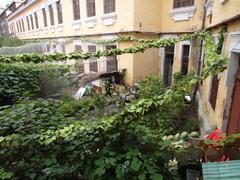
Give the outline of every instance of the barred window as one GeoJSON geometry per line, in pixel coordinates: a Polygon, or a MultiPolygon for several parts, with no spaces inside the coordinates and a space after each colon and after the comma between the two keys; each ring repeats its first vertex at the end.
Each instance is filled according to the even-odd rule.
{"type": "Polygon", "coordinates": [[[79,0],[73,0],[73,16],[74,20],[79,20],[80,18],[80,5],[79,0]]]}
{"type": "Polygon", "coordinates": [[[30,17],[31,25],[32,31],[34,28],[33,18],[31,14],[30,17]]]}
{"type": "Polygon", "coordinates": [[[50,23],[53,27],[54,23],[54,14],[52,5],[47,6],[49,7],[49,13],[50,19],[50,23]]]}
{"type": "Polygon", "coordinates": [[[59,0],[57,3],[56,1],[57,10],[58,20],[58,24],[62,24],[63,22],[62,8],[61,2],[59,0]]]}
{"type": "Polygon", "coordinates": [[[21,20],[23,31],[24,32],[25,32],[25,28],[24,21],[22,18],[21,20]]]}
{"type": "Polygon", "coordinates": [[[92,17],[96,15],[95,6],[95,0],[87,0],[87,17],[92,17]]]}
{"type": "Polygon", "coordinates": [[[104,0],[104,12],[105,14],[115,12],[115,0],[104,0]]]}
{"type": "Polygon", "coordinates": [[[34,13],[35,21],[36,29],[38,29],[39,28],[38,19],[37,13],[36,12],[34,13]]]}
{"type": "Polygon", "coordinates": [[[192,6],[194,5],[194,0],[174,0],[173,7],[174,8],[178,8],[192,6]]]}
{"type": "Polygon", "coordinates": [[[44,9],[42,9],[43,18],[44,22],[44,27],[47,27],[47,19],[46,10],[44,9]]]}

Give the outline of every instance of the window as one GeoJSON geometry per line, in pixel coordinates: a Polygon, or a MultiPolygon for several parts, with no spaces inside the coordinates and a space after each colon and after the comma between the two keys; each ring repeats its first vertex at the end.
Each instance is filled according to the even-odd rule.
{"type": "MultiPolygon", "coordinates": [[[[118,70],[118,66],[117,57],[116,55],[114,56],[107,56],[106,59],[106,71],[109,72],[117,71],[118,70]]],[[[117,48],[116,45],[107,45],[106,48],[106,50],[116,49],[117,48]]]]}
{"type": "Polygon", "coordinates": [[[73,16],[74,20],[79,20],[80,18],[80,5],[79,0],[73,0],[73,16]]]}
{"type": "Polygon", "coordinates": [[[38,19],[37,13],[35,11],[34,15],[35,19],[36,29],[38,29],[39,28],[38,19]]]}
{"type": "Polygon", "coordinates": [[[211,88],[210,95],[210,100],[209,100],[213,110],[215,110],[217,98],[219,83],[218,75],[215,75],[214,77],[213,75],[211,88]]]}
{"type": "Polygon", "coordinates": [[[95,0],[87,0],[87,17],[92,17],[96,15],[95,8],[95,0]]]}
{"type": "Polygon", "coordinates": [[[62,24],[63,22],[62,8],[61,2],[59,0],[57,3],[56,1],[57,10],[58,20],[58,24],[62,24]]]}
{"type": "Polygon", "coordinates": [[[104,14],[115,12],[115,0],[104,0],[104,14]]]}
{"type": "MultiPolygon", "coordinates": [[[[95,58],[90,58],[92,59],[88,59],[90,60],[90,65],[89,63],[90,68],[90,72],[98,72],[98,66],[97,59],[95,58]]],[[[88,47],[88,51],[91,52],[96,52],[96,46],[94,45],[89,45],[88,47]]]]}
{"type": "Polygon", "coordinates": [[[44,9],[42,9],[43,18],[44,22],[44,27],[47,27],[47,21],[46,10],[44,9]]]}
{"type": "Polygon", "coordinates": [[[30,31],[30,25],[28,16],[25,18],[27,19],[28,31],[30,31]]]}
{"type": "Polygon", "coordinates": [[[31,14],[30,17],[31,25],[32,31],[34,28],[33,18],[31,14]]]}
{"type": "Polygon", "coordinates": [[[21,33],[22,31],[22,26],[20,20],[18,22],[20,30],[21,33]]]}
{"type": "Polygon", "coordinates": [[[18,22],[16,22],[18,34],[20,31],[18,22]]]}
{"type": "Polygon", "coordinates": [[[23,32],[25,32],[25,28],[23,19],[21,19],[22,26],[23,30],[23,32]]]}
{"type": "Polygon", "coordinates": [[[82,48],[81,45],[75,45],[75,50],[73,51],[78,52],[82,52],[82,48]]]}
{"type": "Polygon", "coordinates": [[[194,0],[174,0],[173,7],[174,8],[180,8],[184,7],[193,6],[194,4],[194,0]]]}
{"type": "Polygon", "coordinates": [[[66,53],[66,48],[64,43],[60,43],[61,52],[64,53],[66,53]]]}
{"type": "Polygon", "coordinates": [[[52,5],[49,5],[49,13],[50,19],[50,23],[53,27],[54,23],[54,14],[52,5]]]}

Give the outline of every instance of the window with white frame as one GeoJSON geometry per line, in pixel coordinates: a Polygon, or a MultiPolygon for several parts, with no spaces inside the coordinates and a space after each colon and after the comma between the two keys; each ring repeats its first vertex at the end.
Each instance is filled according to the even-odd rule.
{"type": "Polygon", "coordinates": [[[30,31],[30,24],[28,16],[26,17],[27,21],[28,31],[30,31]]]}
{"type": "Polygon", "coordinates": [[[73,8],[73,19],[75,20],[79,20],[80,18],[80,0],[72,0],[73,8]]]}
{"type": "Polygon", "coordinates": [[[47,27],[47,20],[46,9],[44,9],[46,8],[42,9],[43,19],[44,23],[44,27],[47,27]]]}
{"type": "Polygon", "coordinates": [[[23,32],[25,32],[25,28],[24,21],[22,18],[21,20],[23,32]]]}
{"type": "Polygon", "coordinates": [[[54,24],[54,13],[52,5],[50,5],[48,6],[49,10],[50,22],[50,23],[53,27],[54,24]]]}
{"type": "Polygon", "coordinates": [[[57,10],[58,20],[58,24],[62,24],[63,22],[62,8],[61,2],[59,0],[57,3],[56,1],[57,10]]]}
{"type": "Polygon", "coordinates": [[[37,13],[36,12],[34,13],[35,21],[36,29],[38,29],[39,28],[38,19],[37,13]]]}
{"type": "Polygon", "coordinates": [[[34,30],[34,26],[33,19],[32,15],[30,15],[31,28],[33,30],[34,30]]]}
{"type": "Polygon", "coordinates": [[[112,13],[115,12],[116,8],[115,7],[115,0],[104,0],[104,14],[112,13]]]}
{"type": "Polygon", "coordinates": [[[96,0],[87,0],[87,17],[92,17],[96,16],[95,1],[96,0]]]}

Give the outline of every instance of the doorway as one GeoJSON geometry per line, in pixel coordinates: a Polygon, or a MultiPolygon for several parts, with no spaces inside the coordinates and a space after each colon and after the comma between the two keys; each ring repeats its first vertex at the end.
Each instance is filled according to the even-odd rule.
{"type": "Polygon", "coordinates": [[[238,66],[237,71],[235,77],[235,83],[232,95],[232,102],[231,106],[229,119],[227,131],[230,134],[238,132],[240,132],[240,57],[239,55],[238,62],[238,66]]]}
{"type": "Polygon", "coordinates": [[[166,86],[170,86],[172,82],[173,67],[174,57],[174,47],[166,47],[165,49],[165,53],[164,68],[164,82],[166,86]]]}

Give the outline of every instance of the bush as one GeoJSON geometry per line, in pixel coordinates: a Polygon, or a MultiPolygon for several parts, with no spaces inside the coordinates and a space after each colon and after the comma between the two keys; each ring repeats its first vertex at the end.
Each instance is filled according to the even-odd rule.
{"type": "Polygon", "coordinates": [[[133,104],[133,106],[125,109],[121,114],[107,117],[101,117],[101,120],[88,122],[89,121],[69,121],[67,114],[76,112],[83,107],[78,106],[76,100],[72,105],[70,109],[66,109],[68,102],[63,103],[53,100],[30,100],[11,107],[5,107],[0,113],[2,117],[0,121],[2,132],[0,136],[0,178],[13,179],[32,179],[36,180],[49,179],[88,179],[147,179],[158,180],[168,176],[168,180],[174,178],[169,170],[165,165],[173,156],[172,148],[161,142],[161,136],[158,134],[157,127],[153,128],[146,119],[143,119],[138,115],[143,114],[141,108],[133,104]],[[132,114],[133,109],[141,114],[132,114]]]}
{"type": "Polygon", "coordinates": [[[159,76],[155,75],[153,75],[146,77],[144,80],[140,81],[138,86],[140,90],[139,93],[141,98],[150,98],[156,96],[158,96],[162,94],[166,91],[163,80],[159,76]]]}
{"type": "Polygon", "coordinates": [[[60,93],[63,88],[66,84],[66,80],[64,76],[69,69],[65,66],[54,65],[34,64],[30,64],[32,63],[27,64],[21,63],[23,64],[0,64],[0,104],[4,105],[5,104],[11,104],[20,99],[27,94],[31,94],[34,97],[47,97],[56,93],[60,93]]]}

